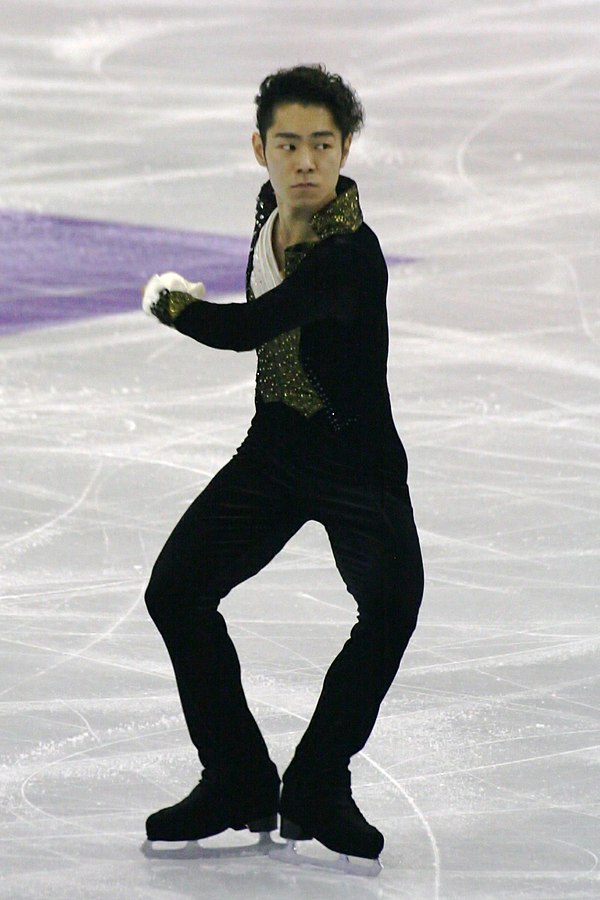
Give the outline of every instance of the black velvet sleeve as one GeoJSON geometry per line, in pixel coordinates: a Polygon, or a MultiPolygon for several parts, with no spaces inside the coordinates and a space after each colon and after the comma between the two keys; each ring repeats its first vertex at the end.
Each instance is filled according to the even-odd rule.
{"type": "Polygon", "coordinates": [[[329,238],[316,245],[298,266],[280,285],[249,302],[220,304],[200,300],[192,303],[181,312],[174,323],[177,330],[211,347],[239,351],[254,349],[283,333],[321,319],[336,318],[350,320],[357,314],[360,291],[360,276],[358,253],[351,237],[344,235],[329,238]]]}

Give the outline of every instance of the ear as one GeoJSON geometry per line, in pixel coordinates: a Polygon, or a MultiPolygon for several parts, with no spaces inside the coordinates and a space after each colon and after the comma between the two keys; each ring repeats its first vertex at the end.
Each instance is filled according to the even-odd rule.
{"type": "Polygon", "coordinates": [[[349,134],[344,141],[342,149],[342,155],[340,165],[340,169],[344,166],[348,157],[352,141],[352,134],[349,134]]]}
{"type": "Polygon", "coordinates": [[[252,144],[255,157],[260,166],[266,167],[267,163],[262,140],[259,132],[254,132],[252,135],[252,144]]]}

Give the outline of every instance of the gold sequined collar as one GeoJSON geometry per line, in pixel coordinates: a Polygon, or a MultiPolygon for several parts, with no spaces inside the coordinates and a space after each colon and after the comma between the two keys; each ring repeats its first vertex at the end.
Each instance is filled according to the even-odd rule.
{"type": "MultiPolygon", "coordinates": [[[[348,177],[340,175],[336,188],[337,197],[312,217],[311,225],[320,240],[336,234],[354,232],[361,226],[363,219],[356,182],[348,177]]],[[[257,219],[257,227],[261,227],[276,206],[275,196],[270,180],[263,185],[258,198],[257,219]]]]}
{"type": "Polygon", "coordinates": [[[359,228],[363,221],[362,213],[359,201],[357,185],[351,179],[341,176],[336,189],[338,192],[336,198],[312,217],[311,226],[321,240],[336,234],[354,232],[359,228]]]}

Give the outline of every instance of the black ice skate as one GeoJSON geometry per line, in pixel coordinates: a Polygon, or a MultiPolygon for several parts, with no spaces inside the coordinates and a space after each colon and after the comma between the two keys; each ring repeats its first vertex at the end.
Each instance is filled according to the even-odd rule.
{"type": "Polygon", "coordinates": [[[236,856],[260,853],[267,854],[275,845],[269,833],[277,828],[277,812],[279,797],[279,779],[275,771],[260,779],[233,782],[222,774],[205,770],[201,780],[188,796],[175,805],[162,809],[148,817],[146,824],[147,839],[141,848],[144,855],[154,858],[183,858],[236,856]],[[246,829],[260,835],[258,842],[247,846],[205,848],[198,845],[198,841],[218,834],[228,829],[241,830],[246,829]],[[184,847],[156,847],[153,842],[188,842],[184,847]]]}
{"type": "Polygon", "coordinates": [[[336,870],[355,875],[377,876],[382,868],[378,858],[384,844],[383,835],[373,826],[368,823],[353,800],[350,784],[350,773],[346,771],[319,788],[314,782],[285,777],[280,807],[281,819],[280,835],[288,841],[284,848],[275,847],[269,852],[272,858],[297,865],[307,864],[336,870]],[[329,860],[312,857],[297,852],[296,842],[314,839],[330,850],[339,854],[337,859],[329,860]],[[349,857],[356,857],[367,862],[353,861],[349,857]]]}

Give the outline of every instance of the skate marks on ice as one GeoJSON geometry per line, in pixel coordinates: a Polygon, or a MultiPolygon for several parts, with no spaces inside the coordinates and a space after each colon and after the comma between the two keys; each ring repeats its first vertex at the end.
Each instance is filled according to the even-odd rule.
{"type": "MultiPolygon", "coordinates": [[[[25,332],[3,343],[4,559],[10,587],[3,588],[3,761],[2,889],[17,900],[67,896],[76,882],[93,900],[176,897],[236,898],[432,900],[441,869],[443,900],[598,896],[598,486],[597,131],[594,115],[598,86],[596,7],[585,0],[456,5],[383,4],[333,3],[344,18],[321,16],[316,36],[312,10],[294,29],[270,16],[271,31],[246,27],[272,11],[260,0],[248,9],[225,3],[216,28],[206,3],[128,3],[127,22],[98,0],[60,4],[6,0],[7,26],[2,32],[2,105],[12,129],[0,182],[1,205],[108,222],[130,221],[246,235],[258,178],[246,160],[251,98],[266,61],[324,58],[367,92],[368,127],[354,147],[348,174],[357,176],[368,219],[392,247],[429,261],[390,271],[391,387],[398,423],[409,450],[414,501],[427,558],[428,590],[419,629],[368,747],[389,777],[373,779],[359,759],[361,791],[386,834],[383,876],[369,882],[252,859],[146,861],[138,849],[152,791],[175,798],[193,768],[168,665],[138,597],[146,574],[171,522],[243,435],[251,405],[252,362],[190,348],[146,322],[137,329],[126,315],[89,327],[25,332]],[[176,34],[167,27],[185,9],[186,28],[176,34]]],[[[343,625],[334,607],[350,601],[325,575],[331,563],[325,545],[304,534],[256,587],[248,585],[226,609],[246,664],[251,696],[282,765],[300,728],[268,708],[283,693],[290,711],[304,715],[343,625]],[[314,573],[313,593],[329,614],[295,599],[314,573]],[[291,659],[296,688],[284,679],[291,659]]],[[[47,296],[48,312],[58,288],[110,288],[99,265],[92,280],[55,281],[47,296]]],[[[32,291],[26,290],[19,310],[27,318],[32,291]]]]}
{"type": "MultiPolygon", "coordinates": [[[[89,386],[97,398],[93,410],[74,392],[63,368],[61,397],[45,403],[48,397],[22,398],[21,413],[35,408],[43,422],[27,420],[29,446],[38,443],[45,467],[53,467],[56,456],[69,461],[73,477],[78,456],[85,459],[85,474],[77,484],[61,484],[71,501],[60,503],[47,521],[54,521],[59,509],[76,509],[53,526],[52,533],[36,531],[35,540],[45,539],[37,548],[21,541],[12,545],[9,552],[20,550],[21,572],[33,572],[36,559],[65,584],[23,586],[3,602],[14,611],[15,638],[33,645],[44,612],[43,644],[77,667],[77,683],[83,699],[70,704],[82,712],[95,734],[103,737],[102,722],[110,716],[110,691],[116,708],[126,683],[128,692],[146,691],[149,680],[171,685],[171,675],[139,601],[139,574],[133,566],[150,566],[154,550],[143,553],[141,543],[157,547],[166,529],[156,517],[161,504],[169,503],[171,516],[209,472],[228,437],[218,434],[225,425],[207,415],[197,422],[197,399],[185,397],[189,381],[176,388],[174,379],[153,399],[151,419],[146,427],[144,404],[124,366],[125,357],[132,372],[143,372],[144,361],[160,346],[160,334],[125,316],[118,330],[118,340],[111,347],[115,318],[28,336],[29,344],[13,355],[11,370],[31,383],[44,352],[63,357],[71,339],[70,356],[74,369],[101,353],[103,367],[88,362],[89,386]],[[85,525],[88,542],[98,551],[107,539],[113,571],[124,576],[111,584],[88,577],[101,569],[89,562],[77,535],[85,525]],[[96,642],[95,670],[85,671],[80,653],[90,640],[96,642]],[[61,442],[68,408],[68,428],[87,433],[68,448],[61,442]],[[104,440],[90,443],[94,419],[100,422],[104,440]],[[75,643],[85,621],[91,633],[83,643],[75,643]],[[82,572],[73,571],[73,548],[82,559],[82,572]],[[136,432],[117,427],[121,419],[136,422],[136,432]],[[121,601],[132,590],[130,614],[121,601]],[[175,401],[177,414],[169,419],[166,408],[175,401]],[[78,586],[78,576],[88,574],[87,584],[78,586]],[[128,509],[122,510],[122,497],[127,491],[128,509]],[[113,683],[111,669],[117,673],[121,684],[113,683]],[[109,623],[95,620],[100,610],[109,623]],[[102,459],[104,470],[97,472],[97,459],[102,459]],[[124,384],[131,393],[122,394],[118,388],[124,384]],[[57,453],[43,449],[55,443],[57,453]],[[48,629],[54,623],[57,632],[55,638],[48,629]],[[57,559],[66,564],[50,568],[57,559]],[[136,452],[135,441],[144,443],[136,452]],[[135,467],[136,480],[129,475],[135,467]]],[[[535,800],[535,780],[527,787],[523,768],[531,769],[531,758],[542,757],[546,742],[545,764],[561,761],[550,744],[559,740],[554,724],[574,722],[569,740],[576,741],[578,725],[573,715],[586,694],[577,695],[577,679],[584,677],[593,656],[594,639],[581,624],[542,620],[541,594],[537,626],[507,621],[501,628],[493,605],[510,599],[522,581],[530,594],[528,614],[533,609],[536,561],[518,538],[527,572],[513,571],[514,545],[502,549],[503,571],[495,570],[492,585],[485,574],[499,554],[494,546],[487,547],[479,527],[471,538],[459,526],[470,521],[465,513],[458,514],[452,540],[430,530],[426,537],[437,601],[441,606],[440,621],[428,609],[375,734],[371,755],[406,793],[408,788],[418,808],[390,815],[382,883],[404,882],[406,864],[412,857],[405,849],[406,839],[417,853],[421,879],[427,881],[422,896],[430,900],[435,896],[432,883],[435,863],[425,841],[418,845],[415,835],[428,827],[443,855],[456,839],[456,832],[478,817],[480,836],[489,827],[488,816],[501,821],[492,787],[469,792],[467,779],[480,779],[481,785],[499,785],[514,797],[513,808],[535,800]],[[555,722],[542,692],[544,687],[558,693],[552,703],[564,703],[555,722]],[[543,717],[527,723],[537,708],[543,717]],[[466,620],[465,605],[472,610],[471,620],[466,620]],[[520,791],[513,790],[516,777],[522,785],[520,791]],[[562,668],[567,676],[559,686],[562,668]],[[512,748],[512,765],[507,757],[512,748]]],[[[284,667],[289,667],[302,692],[322,674],[331,652],[314,641],[315,629],[330,642],[342,638],[346,619],[352,619],[351,605],[338,588],[324,543],[306,534],[257,581],[248,584],[226,612],[244,655],[261,660],[250,668],[253,702],[266,708],[289,689],[284,667]],[[311,668],[300,669],[291,653],[311,668]],[[313,563],[314,572],[303,567],[305,561],[313,563]],[[273,691],[269,689],[269,673],[273,678],[273,691]],[[312,591],[307,586],[318,580],[312,591]]],[[[107,761],[99,759],[110,751],[110,741],[102,742],[89,751],[88,780],[73,780],[74,768],[67,758],[29,779],[24,792],[39,811],[28,808],[41,821],[45,812],[61,810],[53,833],[85,828],[85,822],[63,808],[75,809],[73,784],[105,797],[107,761]],[[56,777],[64,774],[63,795],[56,777]]],[[[211,393],[227,410],[233,431],[242,400],[234,393],[219,396],[219,386],[204,377],[198,387],[209,404],[211,393]]],[[[138,744],[137,765],[152,755],[152,733],[138,725],[141,718],[122,700],[121,718],[129,716],[138,744]]],[[[165,370],[175,369],[172,358],[176,353],[185,373],[194,362],[196,347],[187,348],[176,338],[164,352],[165,370]]],[[[73,697],[73,677],[60,679],[60,669],[39,668],[52,680],[54,696],[73,697]]],[[[519,499],[547,503],[543,474],[539,473],[519,499]]],[[[503,480],[524,466],[524,453],[517,458],[514,440],[504,456],[503,480]]],[[[128,817],[128,830],[135,834],[146,810],[143,792],[133,788],[137,818],[128,817]]],[[[280,714],[297,718],[299,731],[306,721],[298,704],[289,704],[280,714]]],[[[19,688],[31,687],[44,696],[44,685],[32,675],[31,666],[19,688]]],[[[274,717],[266,721],[270,741],[277,741],[281,723],[274,717]]],[[[130,756],[116,753],[111,769],[125,770],[130,756]]],[[[514,519],[503,519],[505,540],[518,528],[514,519]]],[[[544,593],[544,609],[548,612],[549,580],[545,577],[538,586],[544,593]]],[[[463,863],[484,853],[481,837],[463,863]]],[[[574,574],[569,578],[572,602],[576,601],[577,580],[574,574]]],[[[166,724],[172,737],[184,744],[184,735],[174,735],[175,721],[166,724]]],[[[150,698],[144,697],[143,716],[152,717],[150,698]]],[[[168,778],[154,774],[154,783],[171,786],[168,778]]],[[[42,714],[23,704],[22,716],[42,714]]],[[[45,377],[55,378],[55,367],[51,361],[45,377]]],[[[262,859],[256,864],[262,874],[269,870],[262,859]]],[[[29,499],[43,511],[37,492],[29,499]]],[[[118,789],[132,791],[123,777],[118,789]]],[[[573,855],[561,844],[563,859],[573,855]]],[[[387,809],[398,809],[398,796],[387,809]]],[[[102,833],[111,830],[107,816],[102,833]]],[[[449,879],[445,865],[444,892],[449,879]]],[[[440,509],[445,494],[440,486],[440,509]]],[[[593,716],[593,697],[587,707],[593,716]]],[[[48,846],[56,838],[43,838],[48,846]]],[[[15,349],[16,336],[8,341],[15,349]]],[[[454,853],[460,860],[461,846],[454,853]]],[[[455,416],[454,423],[465,427],[455,416]]]]}

